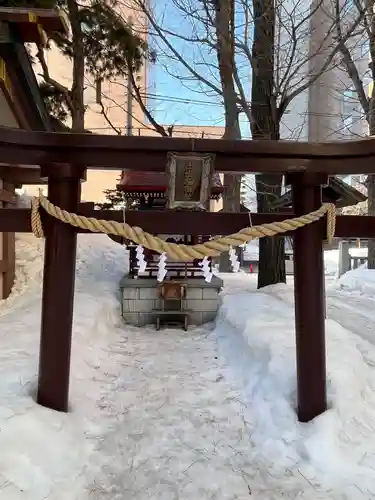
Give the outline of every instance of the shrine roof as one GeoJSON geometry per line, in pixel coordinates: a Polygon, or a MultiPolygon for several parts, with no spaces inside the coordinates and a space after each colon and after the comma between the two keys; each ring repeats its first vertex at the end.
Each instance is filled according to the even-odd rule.
{"type": "MultiPolygon", "coordinates": [[[[362,193],[339,178],[339,177],[334,176],[329,177],[328,185],[322,188],[323,202],[328,202],[335,203],[337,208],[342,208],[355,205],[368,199],[367,196],[362,193]]],[[[272,203],[272,208],[280,208],[292,206],[292,194],[290,190],[288,191],[272,203]]]]}
{"type": "MultiPolygon", "coordinates": [[[[142,192],[157,191],[162,192],[166,191],[168,183],[167,174],[164,172],[150,172],[128,171],[123,171],[121,179],[117,187],[124,192],[142,192]]],[[[212,187],[211,191],[214,193],[223,193],[223,186],[220,179],[220,175],[218,173],[214,173],[212,179],[212,187]]]]}

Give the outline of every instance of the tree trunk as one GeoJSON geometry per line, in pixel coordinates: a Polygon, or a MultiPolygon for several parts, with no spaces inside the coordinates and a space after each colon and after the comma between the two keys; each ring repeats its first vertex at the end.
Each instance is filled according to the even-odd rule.
{"type": "MultiPolygon", "coordinates": [[[[284,237],[275,236],[270,238],[260,238],[259,243],[259,260],[258,283],[258,289],[276,283],[286,282],[285,255],[285,250],[284,237]]],[[[269,207],[269,202],[281,194],[281,186],[282,177],[273,175],[256,175],[258,212],[263,213],[268,213],[272,212],[269,207]]]]}
{"type": "Polygon", "coordinates": [[[84,86],[85,64],[84,47],[81,26],[79,19],[79,11],[77,3],[75,0],[68,0],[67,3],[69,14],[69,19],[71,24],[73,47],[73,80],[71,92],[70,91],[73,108],[72,113],[72,132],[81,132],[85,130],[84,123],[85,114],[84,97],[84,86]]]}
{"type": "MultiPolygon", "coordinates": [[[[370,29],[369,43],[371,59],[370,65],[369,65],[373,82],[372,93],[369,102],[369,108],[367,118],[369,129],[369,135],[374,137],[375,133],[375,66],[375,16],[373,15],[374,9],[374,1],[369,1],[367,6],[368,10],[368,16],[371,20],[370,29]]],[[[375,216],[375,175],[373,174],[367,176],[368,204],[368,216],[375,216]]],[[[368,239],[368,269],[375,269],[375,239],[368,239]]]]}
{"type": "MultiPolygon", "coordinates": [[[[251,105],[252,109],[252,136],[254,140],[279,140],[280,136],[279,129],[279,119],[276,100],[274,94],[274,76],[275,24],[276,20],[273,0],[253,0],[254,20],[254,37],[252,51],[253,64],[251,105]]],[[[284,237],[274,237],[272,238],[261,238],[259,245],[259,261],[258,288],[286,281],[284,246],[284,237]]],[[[256,176],[257,200],[258,212],[271,213],[270,203],[281,195],[282,175],[261,174],[256,176]]]]}
{"type": "MultiPolygon", "coordinates": [[[[375,216],[375,175],[368,175],[367,181],[368,195],[368,215],[375,216]]],[[[368,269],[375,269],[375,239],[368,239],[368,269]]]]}
{"type": "MultiPolygon", "coordinates": [[[[215,7],[215,22],[217,42],[217,57],[224,103],[225,119],[225,131],[223,139],[237,140],[241,140],[241,134],[239,122],[239,113],[237,103],[237,94],[234,80],[235,62],[234,58],[235,54],[234,45],[235,34],[234,29],[234,7],[235,5],[233,0],[217,0],[215,7]]],[[[240,209],[240,197],[241,175],[236,175],[224,174],[223,212],[238,212],[240,209]]],[[[220,272],[232,272],[228,252],[225,252],[220,255],[219,268],[220,272]]]]}
{"type": "MultiPolygon", "coordinates": [[[[239,212],[240,187],[241,185],[241,175],[229,175],[225,174],[224,177],[224,185],[223,208],[223,212],[239,212]]],[[[231,264],[229,258],[229,252],[224,252],[220,254],[219,267],[219,272],[232,272],[231,264]]]]}

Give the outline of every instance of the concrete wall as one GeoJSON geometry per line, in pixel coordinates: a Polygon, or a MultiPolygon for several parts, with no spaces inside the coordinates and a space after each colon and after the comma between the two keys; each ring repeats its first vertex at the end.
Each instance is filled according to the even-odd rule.
{"type": "MultiPolygon", "coordinates": [[[[155,315],[151,312],[156,309],[161,309],[162,304],[158,296],[158,283],[152,279],[132,279],[125,276],[121,281],[120,286],[122,297],[122,315],[125,322],[137,326],[142,326],[155,323],[155,315]]],[[[202,279],[197,278],[183,281],[187,285],[186,300],[186,309],[192,311],[190,318],[190,324],[198,325],[215,320],[220,303],[220,299],[218,294],[223,284],[221,279],[214,277],[211,283],[207,283],[202,279]]]]}

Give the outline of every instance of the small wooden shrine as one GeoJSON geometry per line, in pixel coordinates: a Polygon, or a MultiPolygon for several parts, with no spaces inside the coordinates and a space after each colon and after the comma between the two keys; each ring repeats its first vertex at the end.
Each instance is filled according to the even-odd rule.
{"type": "MultiPolygon", "coordinates": [[[[121,179],[117,187],[123,192],[126,199],[133,201],[138,209],[165,209],[166,197],[169,183],[167,173],[163,172],[142,172],[138,171],[124,170],[122,172],[121,179]]],[[[223,186],[218,173],[212,173],[211,190],[210,200],[218,200],[221,196],[223,192],[223,186]]]]}
{"type": "MultiPolygon", "coordinates": [[[[141,172],[128,170],[124,170],[117,188],[124,193],[125,200],[132,202],[132,209],[139,210],[162,210],[166,207],[169,185],[168,174],[165,172],[141,172]]],[[[139,274],[139,269],[136,254],[136,246],[131,242],[127,242],[127,246],[129,250],[129,276],[143,278],[155,278],[158,270],[157,264],[159,257],[157,253],[144,248],[144,256],[147,263],[147,267],[145,272],[139,274]]],[[[193,278],[202,277],[202,269],[199,265],[198,261],[193,261],[189,263],[175,262],[167,262],[168,278],[172,278],[183,279],[189,277],[193,278]]],[[[189,245],[194,245],[208,240],[208,235],[195,236],[189,235],[168,235],[158,234],[158,236],[168,242],[183,243],[189,245]]],[[[210,185],[210,201],[218,201],[223,192],[223,186],[218,173],[213,173],[210,185]]],[[[209,211],[210,206],[206,207],[209,211]]]]}
{"type": "MultiPolygon", "coordinates": [[[[162,265],[165,272],[160,278],[160,264],[161,256],[155,252],[143,248],[143,265],[137,254],[137,246],[131,242],[126,242],[129,252],[129,273],[121,280],[120,287],[122,294],[122,316],[126,322],[138,326],[154,323],[158,329],[161,321],[170,323],[181,322],[186,330],[188,323],[199,325],[215,319],[219,305],[219,293],[223,284],[222,280],[212,274],[210,259],[205,272],[201,261],[197,260],[189,262],[166,262],[162,265]]],[[[134,210],[196,210],[209,211],[211,200],[218,200],[224,190],[219,175],[212,170],[212,155],[181,155],[170,153],[165,173],[140,172],[124,171],[118,189],[123,192],[126,199],[132,202],[134,210]]],[[[161,239],[170,242],[192,245],[206,241],[211,235],[187,235],[157,234],[161,239]]]]}

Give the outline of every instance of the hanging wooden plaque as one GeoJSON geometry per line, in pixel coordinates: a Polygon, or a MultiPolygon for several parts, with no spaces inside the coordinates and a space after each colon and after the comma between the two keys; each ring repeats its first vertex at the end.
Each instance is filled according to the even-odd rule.
{"type": "Polygon", "coordinates": [[[209,154],[181,153],[168,152],[167,168],[168,184],[166,208],[173,209],[208,210],[211,191],[211,184],[213,172],[214,155],[209,154]]]}

